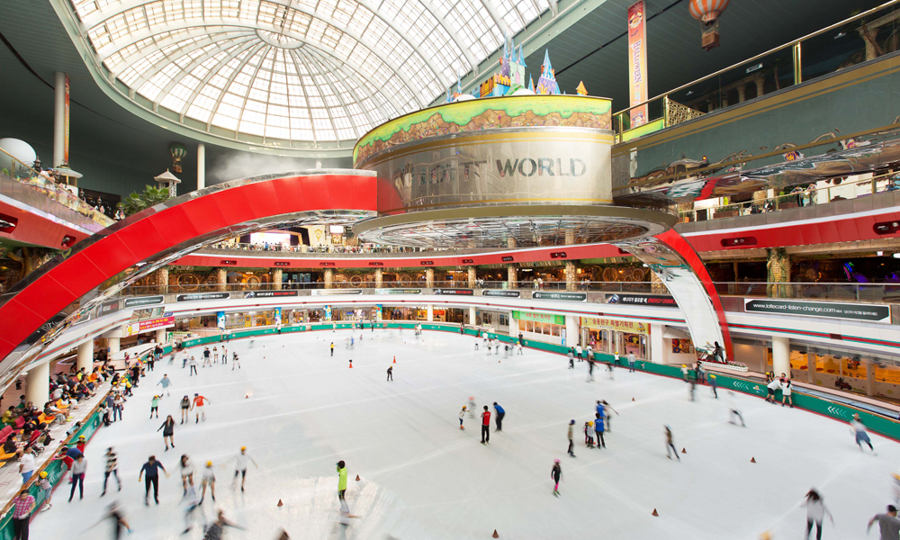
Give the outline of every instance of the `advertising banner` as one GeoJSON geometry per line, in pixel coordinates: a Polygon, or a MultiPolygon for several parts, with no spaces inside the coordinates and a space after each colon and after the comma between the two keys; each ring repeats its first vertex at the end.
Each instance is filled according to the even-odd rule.
{"type": "Polygon", "coordinates": [[[221,311],[217,312],[217,327],[221,330],[225,330],[226,322],[226,315],[224,311],[221,311]]]}
{"type": "Polygon", "coordinates": [[[176,302],[200,301],[209,300],[217,300],[230,298],[230,292],[209,292],[207,293],[201,293],[179,294],[176,297],[176,302]]]}
{"type": "Polygon", "coordinates": [[[278,307],[274,309],[274,315],[275,323],[277,326],[281,326],[282,322],[282,307],[278,307]]]}
{"type": "MultiPolygon", "coordinates": [[[[630,106],[634,106],[648,99],[646,33],[646,19],[645,2],[642,0],[635,3],[628,8],[628,34],[629,74],[630,106]]],[[[648,108],[646,104],[630,110],[630,128],[635,128],[648,123],[648,108]]]]}
{"type": "Polygon", "coordinates": [[[175,317],[170,314],[166,314],[166,316],[162,318],[146,320],[129,324],[126,328],[126,335],[129,336],[138,334],[145,331],[150,330],[174,326],[175,322],[175,317]]]}
{"type": "Polygon", "coordinates": [[[521,296],[521,291],[505,290],[482,290],[482,296],[496,297],[500,297],[517,298],[521,296]]]}
{"type": "MultiPolygon", "coordinates": [[[[69,152],[70,130],[70,82],[69,77],[66,73],[65,77],[65,81],[64,130],[63,158],[65,163],[69,164],[69,152]]],[[[57,167],[59,164],[52,163],[52,167],[57,167]]]]}
{"type": "Polygon", "coordinates": [[[386,289],[376,289],[374,294],[385,294],[389,295],[398,294],[422,294],[422,289],[418,288],[388,288],[386,289]]]}
{"type": "Polygon", "coordinates": [[[548,292],[541,291],[532,293],[532,299],[556,300],[586,302],[587,298],[587,293],[565,292],[548,292]]]}
{"type": "Polygon", "coordinates": [[[294,297],[298,296],[298,290],[272,290],[270,291],[248,291],[244,293],[244,299],[257,298],[289,297],[294,297]]]}
{"type": "Polygon", "coordinates": [[[616,293],[606,297],[606,303],[611,304],[640,305],[667,307],[677,307],[677,303],[672,296],[664,295],[641,295],[616,293]]]}
{"type": "Polygon", "coordinates": [[[560,325],[565,325],[565,315],[548,314],[515,310],[512,310],[512,318],[517,320],[538,322],[555,324],[560,325]]]}
{"type": "Polygon", "coordinates": [[[434,289],[433,294],[436,295],[450,295],[473,296],[474,294],[474,289],[434,289]]]}
{"type": "Polygon", "coordinates": [[[596,329],[602,329],[616,331],[621,331],[626,333],[650,335],[650,325],[646,323],[638,321],[619,320],[599,317],[581,317],[582,327],[596,329]]]}
{"type": "Polygon", "coordinates": [[[143,306],[149,305],[160,304],[164,302],[164,296],[160,295],[152,296],[129,298],[124,299],[124,308],[143,306]]]}
{"type": "Polygon", "coordinates": [[[362,289],[311,289],[311,294],[315,296],[326,295],[355,295],[362,294],[362,289]]]}
{"type": "Polygon", "coordinates": [[[875,305],[829,302],[810,302],[786,300],[760,299],[744,299],[744,312],[776,313],[780,314],[857,320],[889,324],[891,320],[891,311],[889,305],[875,305]]]}
{"type": "Polygon", "coordinates": [[[111,300],[102,303],[99,308],[98,312],[98,316],[102,316],[120,310],[120,300],[111,300]]]}

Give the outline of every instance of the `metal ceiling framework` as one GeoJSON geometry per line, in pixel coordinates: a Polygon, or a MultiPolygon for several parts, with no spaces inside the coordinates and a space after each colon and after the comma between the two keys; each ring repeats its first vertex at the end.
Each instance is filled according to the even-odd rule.
{"type": "Polygon", "coordinates": [[[207,133],[235,133],[235,139],[260,140],[273,144],[310,143],[312,147],[347,147],[365,132],[393,117],[427,106],[462,75],[471,71],[503,45],[504,35],[514,35],[551,8],[551,0],[225,0],[69,0],[67,10],[83,39],[92,49],[94,63],[108,70],[110,82],[125,84],[127,97],[139,105],[150,102],[153,113],[165,109],[174,113],[183,125],[205,125],[207,133]]]}

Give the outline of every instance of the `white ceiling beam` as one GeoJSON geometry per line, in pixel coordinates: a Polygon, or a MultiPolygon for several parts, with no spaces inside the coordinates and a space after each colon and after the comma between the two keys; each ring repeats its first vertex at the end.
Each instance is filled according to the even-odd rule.
{"type": "MultiPolygon", "coordinates": [[[[310,59],[317,63],[321,75],[324,79],[327,85],[331,90],[343,107],[347,117],[352,126],[357,137],[361,136],[362,133],[348,107],[348,103],[344,100],[343,96],[333,85],[327,76],[327,72],[324,65],[314,58],[310,59]]],[[[338,143],[340,143],[340,137],[337,133],[338,129],[331,114],[331,108],[326,105],[338,143]]]]}
{"type": "MultiPolygon", "coordinates": [[[[193,90],[179,113],[180,117],[184,116],[199,94],[209,83],[212,78],[219,73],[222,68],[223,68],[235,58],[245,51],[254,47],[258,48],[261,44],[250,41],[232,52],[217,65],[216,69],[210,70],[193,90]]],[[[227,88],[221,90],[223,95],[227,88]]]]}
{"type": "MultiPolygon", "coordinates": [[[[376,83],[364,74],[365,73],[360,67],[348,62],[340,61],[332,57],[328,57],[326,54],[311,46],[308,46],[306,52],[310,54],[325,60],[336,68],[347,79],[352,78],[344,70],[344,65],[349,65],[353,71],[354,78],[362,79],[377,87],[376,83]]],[[[358,81],[358,85],[367,96],[382,114],[386,121],[391,118],[391,114],[385,109],[381,103],[362,81],[358,81]]],[[[391,102],[398,114],[402,114],[403,108],[394,95],[385,92],[384,96],[391,102]]],[[[374,126],[381,122],[374,122],[374,126]]]]}
{"type": "MultiPolygon", "coordinates": [[[[255,57],[261,49],[267,46],[263,41],[253,48],[232,72],[222,90],[210,112],[209,118],[207,122],[206,130],[209,131],[218,108],[220,105],[224,96],[230,87],[234,80],[251,58],[255,57]]],[[[241,118],[238,116],[235,131],[239,132],[241,118]]],[[[246,103],[246,95],[244,99],[246,103]]]]}
{"type": "MultiPolygon", "coordinates": [[[[205,52],[192,60],[189,64],[180,68],[183,74],[188,74],[204,62],[220,53],[232,51],[236,47],[240,45],[251,45],[255,42],[249,35],[245,38],[237,40],[219,40],[217,46],[205,52]]],[[[155,76],[164,66],[155,63],[152,69],[145,70],[139,78],[132,83],[134,88],[139,88],[146,82],[155,76]]],[[[177,60],[194,51],[210,45],[210,42],[200,47],[177,48],[178,56],[167,57],[174,63],[177,60]]],[[[182,77],[177,78],[173,77],[171,81],[164,87],[161,95],[167,94],[182,77]]]]}

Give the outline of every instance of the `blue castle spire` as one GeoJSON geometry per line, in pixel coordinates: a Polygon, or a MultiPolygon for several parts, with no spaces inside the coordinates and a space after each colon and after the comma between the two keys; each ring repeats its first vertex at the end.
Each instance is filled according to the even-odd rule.
{"type": "Polygon", "coordinates": [[[527,67],[527,66],[524,59],[523,50],[521,43],[520,44],[518,48],[518,63],[523,67],[527,67]]]}
{"type": "Polygon", "coordinates": [[[552,79],[555,78],[553,74],[552,67],[549,57],[549,53],[548,49],[545,49],[545,54],[542,67],[542,72],[541,76],[552,79]]]}

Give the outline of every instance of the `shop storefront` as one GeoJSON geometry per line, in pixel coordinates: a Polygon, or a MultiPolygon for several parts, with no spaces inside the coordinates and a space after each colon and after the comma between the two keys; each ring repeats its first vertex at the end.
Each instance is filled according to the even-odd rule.
{"type": "Polygon", "coordinates": [[[491,326],[495,332],[505,333],[509,333],[509,312],[503,311],[497,311],[476,309],[476,324],[479,326],[491,326]]]}
{"type": "Polygon", "coordinates": [[[595,317],[583,317],[581,321],[582,333],[582,343],[590,344],[597,352],[617,353],[623,356],[633,352],[637,358],[646,359],[650,358],[650,325],[644,322],[595,317]]]}
{"type": "Polygon", "coordinates": [[[427,321],[427,307],[392,306],[385,306],[382,310],[382,320],[399,321],[427,321]]]}
{"type": "Polygon", "coordinates": [[[543,313],[514,310],[511,317],[517,322],[518,330],[526,340],[534,340],[556,344],[562,344],[566,334],[565,319],[564,315],[547,314],[543,313]]]}

